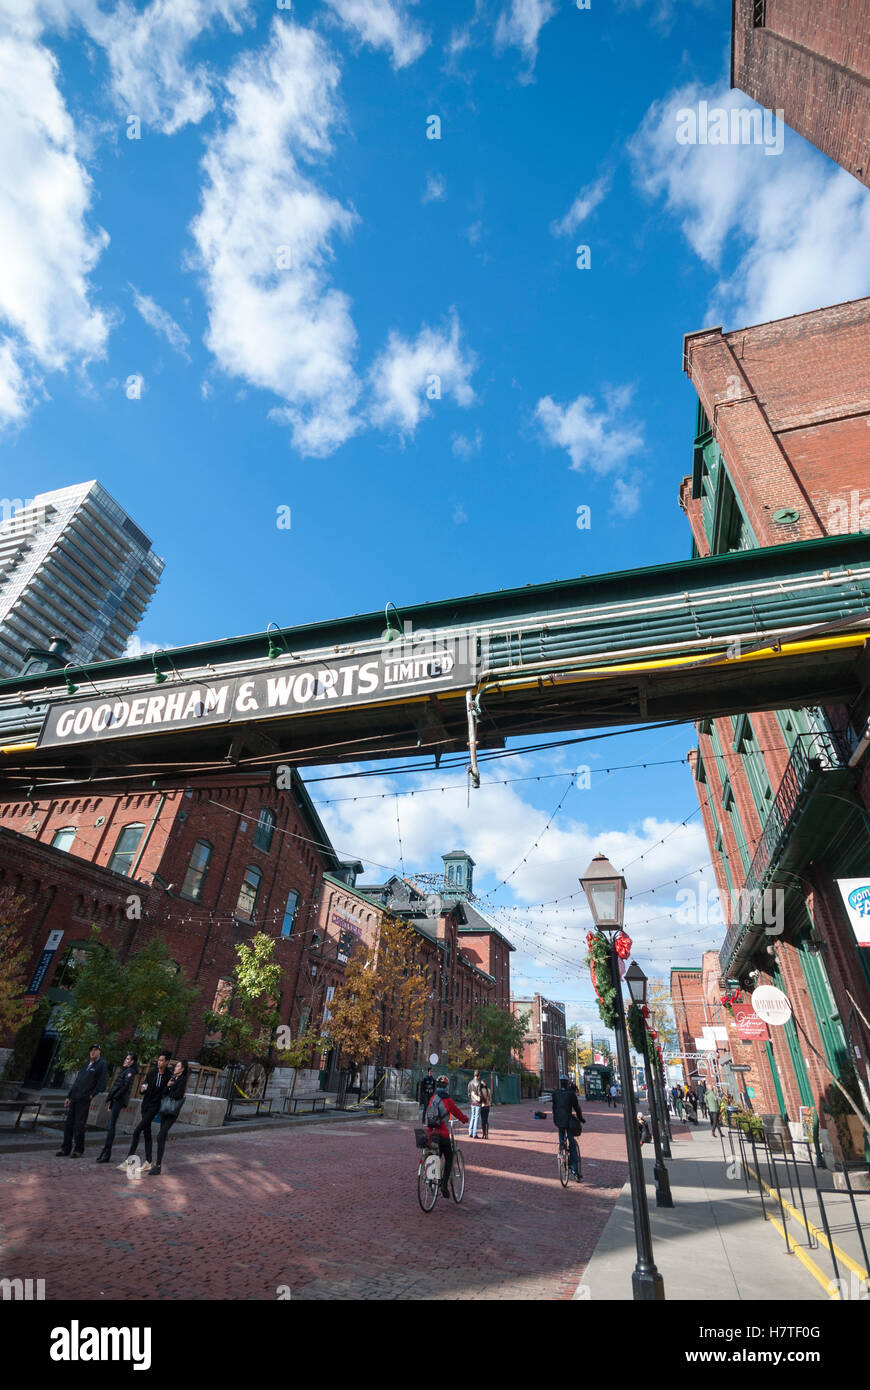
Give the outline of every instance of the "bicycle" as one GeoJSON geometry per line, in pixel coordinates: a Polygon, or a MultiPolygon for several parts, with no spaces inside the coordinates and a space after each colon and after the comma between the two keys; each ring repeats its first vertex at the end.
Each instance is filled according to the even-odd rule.
{"type": "MultiPolygon", "coordinates": [[[[422,1150],[418,1167],[417,1184],[418,1201],[423,1211],[428,1213],[433,1210],[441,1191],[443,1160],[437,1145],[433,1146],[426,1130],[418,1127],[415,1131],[417,1147],[422,1150]]],[[[458,1205],[463,1199],[465,1187],[465,1172],[464,1157],[455,1142],[452,1119],[449,1123],[453,1159],[450,1181],[451,1194],[458,1205]]]]}
{"type": "Polygon", "coordinates": [[[563,1188],[567,1187],[569,1183],[571,1174],[570,1163],[570,1154],[566,1135],[560,1135],[558,1149],[558,1168],[560,1181],[563,1188]]]}

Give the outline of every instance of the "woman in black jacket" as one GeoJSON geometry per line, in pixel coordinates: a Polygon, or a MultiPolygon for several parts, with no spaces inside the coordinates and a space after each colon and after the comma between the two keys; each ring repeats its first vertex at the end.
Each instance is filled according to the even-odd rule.
{"type": "Polygon", "coordinates": [[[104,1145],[102,1151],[96,1160],[97,1164],[110,1162],[117,1121],[122,1110],[128,1105],[132,1087],[138,1074],[137,1056],[132,1052],[127,1054],[121,1068],[108,1093],[107,1100],[109,1119],[104,1145]]]}
{"type": "Polygon", "coordinates": [[[168,1133],[178,1116],[184,1101],[188,1076],[188,1065],[187,1061],[177,1060],[166,1088],[166,1093],[161,1101],[159,1114],[160,1122],[157,1144],[157,1162],[150,1167],[149,1175],[160,1175],[163,1155],[168,1133]]]}

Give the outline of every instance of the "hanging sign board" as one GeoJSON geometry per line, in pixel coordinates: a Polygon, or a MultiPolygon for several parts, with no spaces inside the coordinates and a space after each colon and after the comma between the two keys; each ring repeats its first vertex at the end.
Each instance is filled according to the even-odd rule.
{"type": "Polygon", "coordinates": [[[792,1010],[788,997],[776,987],[765,985],[755,989],[751,996],[751,1002],[754,1012],[767,1023],[777,1026],[784,1025],[791,1018],[792,1010]]]}
{"type": "Polygon", "coordinates": [[[742,1002],[733,1005],[733,1014],[736,1027],[739,1038],[744,1041],[764,1041],[769,1039],[769,1031],[765,1021],[753,1008],[750,1002],[742,1002]]]}
{"type": "Polygon", "coordinates": [[[835,879],[847,914],[858,945],[862,947],[870,947],[870,876],[857,879],[835,879]]]}

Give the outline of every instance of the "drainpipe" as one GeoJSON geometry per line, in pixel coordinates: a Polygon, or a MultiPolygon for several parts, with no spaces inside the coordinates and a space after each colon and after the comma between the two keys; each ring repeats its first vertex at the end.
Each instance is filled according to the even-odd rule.
{"type": "Polygon", "coordinates": [[[848,761],[848,768],[854,768],[861,761],[870,743],[870,720],[868,720],[864,732],[852,753],[848,761]]]}
{"type": "Polygon", "coordinates": [[[480,786],[480,777],[477,760],[477,715],[474,707],[472,694],[471,690],[466,690],[466,702],[470,764],[469,770],[472,786],[477,790],[480,786]]]}

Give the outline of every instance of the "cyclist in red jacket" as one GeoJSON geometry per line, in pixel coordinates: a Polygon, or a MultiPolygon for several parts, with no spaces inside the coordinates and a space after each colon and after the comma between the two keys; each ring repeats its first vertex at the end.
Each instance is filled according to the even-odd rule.
{"type": "Polygon", "coordinates": [[[440,1075],[436,1080],[436,1089],[427,1111],[427,1132],[430,1140],[435,1139],[444,1161],[441,1189],[444,1196],[449,1196],[449,1182],[453,1160],[453,1152],[447,1120],[448,1115],[452,1115],[463,1123],[468,1123],[468,1117],[454,1104],[449,1095],[449,1077],[440,1075]]]}

